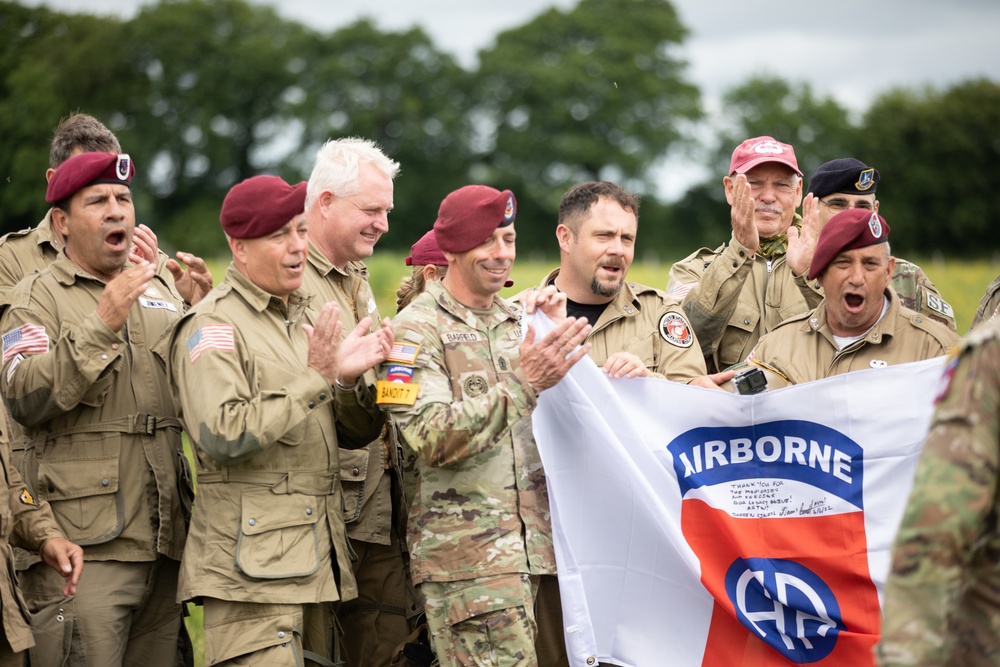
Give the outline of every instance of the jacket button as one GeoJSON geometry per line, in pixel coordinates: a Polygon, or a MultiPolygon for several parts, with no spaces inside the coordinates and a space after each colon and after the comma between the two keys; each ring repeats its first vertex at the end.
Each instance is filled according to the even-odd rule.
{"type": "Polygon", "coordinates": [[[101,481],[101,485],[105,487],[109,486],[109,480],[107,479],[102,479],[101,481]]]}
{"type": "Polygon", "coordinates": [[[358,467],[354,467],[352,471],[352,475],[356,476],[359,475],[360,470],[359,469],[358,467]]]}
{"type": "Polygon", "coordinates": [[[108,359],[108,355],[106,354],[102,354],[100,355],[102,360],[106,360],[108,359]]]}
{"type": "Polygon", "coordinates": [[[119,345],[118,343],[114,343],[111,345],[111,349],[113,350],[117,350],[119,349],[119,345]]]}
{"type": "Polygon", "coordinates": [[[315,402],[311,401],[308,403],[308,407],[311,409],[315,408],[315,402]]]}
{"type": "Polygon", "coordinates": [[[284,638],[286,634],[284,631],[279,631],[278,634],[278,638],[284,638]]]}
{"type": "Polygon", "coordinates": [[[745,325],[749,325],[750,324],[750,320],[749,319],[745,319],[744,322],[745,325]]]}
{"type": "Polygon", "coordinates": [[[313,513],[313,512],[312,508],[307,508],[306,510],[306,514],[307,516],[311,516],[313,513]]]}
{"type": "Polygon", "coordinates": [[[327,396],[325,393],[321,393],[319,396],[319,397],[320,400],[324,400],[328,397],[327,396]]]}
{"type": "Polygon", "coordinates": [[[252,518],[248,520],[248,524],[251,526],[255,526],[256,524],[256,523],[255,519],[252,518]]]}
{"type": "Polygon", "coordinates": [[[738,261],[736,261],[734,260],[732,264],[732,265],[734,268],[738,267],[738,261]]]}

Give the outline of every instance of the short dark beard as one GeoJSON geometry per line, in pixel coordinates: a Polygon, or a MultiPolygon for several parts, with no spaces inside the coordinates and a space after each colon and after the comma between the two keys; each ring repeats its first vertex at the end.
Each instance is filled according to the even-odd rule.
{"type": "Polygon", "coordinates": [[[624,280],[619,281],[614,287],[603,287],[599,281],[594,277],[591,284],[591,291],[595,294],[604,297],[614,297],[621,291],[624,280]]]}

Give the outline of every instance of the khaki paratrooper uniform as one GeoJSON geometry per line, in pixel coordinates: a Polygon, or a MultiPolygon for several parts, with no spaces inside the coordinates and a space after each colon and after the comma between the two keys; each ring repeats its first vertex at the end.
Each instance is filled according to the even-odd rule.
{"type": "Polygon", "coordinates": [[[62,532],[72,541],[84,546],[85,560],[94,563],[74,600],[61,600],[62,577],[45,566],[36,564],[22,575],[22,587],[32,613],[37,646],[32,652],[32,664],[62,663],[62,647],[81,642],[91,662],[114,661],[118,650],[150,653],[148,664],[173,663],[181,615],[180,606],[170,602],[186,535],[186,516],[192,497],[191,481],[162,357],[154,349],[180,316],[183,307],[159,275],[152,279],[146,292],[132,307],[122,332],[112,332],[95,311],[105,286],[61,253],[49,268],[27,277],[8,293],[0,326],[5,335],[2,386],[11,417],[21,424],[27,444],[22,473],[34,498],[48,501],[62,532]],[[104,597],[121,593],[100,582],[142,579],[141,589],[128,591],[132,597],[115,608],[134,605],[132,625],[121,638],[94,610],[111,604],[104,597]],[[19,349],[15,339],[33,332],[37,335],[34,347],[19,349]]]}
{"type": "MultiPolygon", "coordinates": [[[[821,302],[815,310],[790,319],[759,341],[752,354],[751,362],[777,372],[790,384],[798,384],[858,370],[877,368],[928,359],[946,354],[958,341],[958,336],[943,324],[901,306],[895,291],[890,286],[885,292],[890,301],[888,309],[880,320],[861,338],[841,349],[837,346],[826,318],[825,302],[821,302]]],[[[771,384],[770,389],[780,388],[771,384]]]]}
{"type": "Polygon", "coordinates": [[[302,323],[311,323],[316,315],[309,296],[300,290],[290,295],[287,303],[259,289],[230,264],[224,282],[194,307],[178,325],[169,348],[171,378],[183,421],[196,448],[198,489],[178,592],[180,600],[204,599],[207,664],[257,652],[262,664],[293,664],[292,644],[317,655],[329,657],[332,622],[326,603],[354,598],[356,594],[342,512],[339,447],[361,447],[380,431],[384,420],[364,382],[351,389],[330,386],[319,373],[307,366],[308,342],[302,323]]]}

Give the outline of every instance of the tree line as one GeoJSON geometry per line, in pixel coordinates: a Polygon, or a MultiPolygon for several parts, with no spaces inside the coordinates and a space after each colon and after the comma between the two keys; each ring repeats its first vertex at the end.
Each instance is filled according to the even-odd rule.
{"type": "Polygon", "coordinates": [[[441,198],[456,187],[474,182],[512,189],[518,198],[518,235],[522,251],[556,253],[553,233],[559,200],[569,185],[586,179],[608,178],[640,193],[655,193],[651,169],[671,151],[701,154],[713,175],[673,203],[645,194],[641,214],[639,250],[672,261],[702,245],[716,246],[728,237],[729,217],[721,183],[732,148],[747,137],[767,134],[794,145],[805,176],[826,160],[851,155],[879,169],[881,211],[893,227],[893,246],[901,253],[990,256],[1000,245],[1000,84],[986,79],[965,80],[945,89],[895,89],[884,92],[859,116],[809,85],[761,74],[725,93],[721,118],[714,119],[711,146],[697,140],[696,128],[707,120],[699,90],[688,78],[687,63],[676,55],[688,33],[669,0],[582,0],[570,9],[549,9],[522,25],[498,34],[493,45],[479,53],[476,68],[464,68],[418,28],[385,32],[366,19],[327,33],[279,15],[273,7],[236,0],[159,0],[128,20],[28,7],[0,0],[0,229],[5,232],[32,226],[45,214],[44,179],[52,130],[61,118],[76,110],[91,113],[113,129],[139,168],[134,186],[138,220],[152,226],[164,243],[211,257],[225,251],[217,213],[231,185],[257,173],[274,173],[292,182],[307,178],[316,151],[327,138],[354,135],[375,139],[401,166],[390,230],[379,246],[405,250],[433,224],[441,198]]]}

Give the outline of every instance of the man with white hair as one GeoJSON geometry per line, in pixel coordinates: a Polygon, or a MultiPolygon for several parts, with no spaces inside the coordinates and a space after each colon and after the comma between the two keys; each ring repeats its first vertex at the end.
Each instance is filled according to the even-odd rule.
{"type": "MultiPolygon", "coordinates": [[[[389,667],[394,649],[405,641],[410,631],[409,620],[419,613],[415,595],[409,592],[400,531],[394,525],[406,521],[402,508],[396,440],[392,424],[388,423],[378,438],[362,449],[340,451],[341,478],[345,500],[344,518],[352,551],[357,555],[352,567],[358,584],[358,598],[340,605],[337,612],[342,631],[342,658],[349,667],[389,667]]],[[[380,317],[363,260],[371,255],[380,237],[388,231],[388,215],[393,206],[393,179],[399,171],[399,164],[386,156],[374,142],[359,138],[346,138],[328,141],[319,151],[307,186],[305,207],[309,230],[309,254],[302,287],[323,302],[336,301],[345,333],[370,316],[372,333],[389,324],[380,317]]],[[[375,372],[370,368],[361,381],[374,388],[375,372]]]]}

